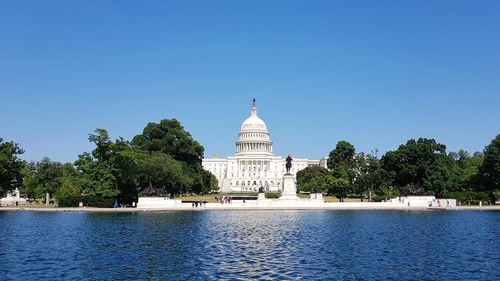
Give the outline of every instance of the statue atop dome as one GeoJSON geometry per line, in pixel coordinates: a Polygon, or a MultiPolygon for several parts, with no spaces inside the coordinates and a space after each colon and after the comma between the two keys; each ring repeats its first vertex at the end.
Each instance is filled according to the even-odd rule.
{"type": "Polygon", "coordinates": [[[253,104],[251,110],[251,115],[255,115],[255,116],[257,115],[257,111],[256,100],[257,99],[253,98],[253,104]]]}

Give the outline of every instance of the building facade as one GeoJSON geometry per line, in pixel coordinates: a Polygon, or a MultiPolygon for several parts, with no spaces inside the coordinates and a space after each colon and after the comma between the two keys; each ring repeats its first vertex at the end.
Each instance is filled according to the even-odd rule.
{"type": "MultiPolygon", "coordinates": [[[[257,192],[261,186],[267,191],[274,192],[280,192],[282,189],[282,180],[285,173],[285,159],[280,156],[273,155],[273,143],[271,139],[269,131],[265,123],[257,114],[257,107],[254,100],[251,110],[250,116],[244,121],[241,127],[236,144],[236,155],[225,158],[211,158],[203,160],[203,168],[215,175],[218,181],[221,192],[257,192]]],[[[320,160],[294,159],[291,171],[295,178],[298,171],[310,166],[321,166],[326,168],[326,157],[320,160]]]]}

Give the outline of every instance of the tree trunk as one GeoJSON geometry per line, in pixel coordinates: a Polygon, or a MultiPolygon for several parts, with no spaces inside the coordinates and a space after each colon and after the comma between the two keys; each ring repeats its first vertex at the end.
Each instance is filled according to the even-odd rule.
{"type": "Polygon", "coordinates": [[[48,207],[50,199],[50,194],[48,191],[46,194],[46,204],[48,207]]]}

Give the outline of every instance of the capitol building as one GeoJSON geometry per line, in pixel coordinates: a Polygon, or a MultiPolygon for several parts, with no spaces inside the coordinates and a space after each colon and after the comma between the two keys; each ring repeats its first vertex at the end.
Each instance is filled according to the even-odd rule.
{"type": "MultiPolygon", "coordinates": [[[[245,120],[241,126],[236,143],[236,155],[225,158],[214,158],[204,159],[202,164],[205,170],[209,171],[216,176],[219,186],[221,192],[257,192],[261,186],[265,191],[278,192],[282,191],[282,180],[285,173],[285,158],[273,154],[273,143],[271,139],[270,134],[265,122],[257,115],[257,107],[254,99],[249,118],[245,120]]],[[[326,157],[320,160],[293,159],[293,165],[290,172],[295,177],[298,171],[310,166],[321,166],[326,168],[326,157]]]]}

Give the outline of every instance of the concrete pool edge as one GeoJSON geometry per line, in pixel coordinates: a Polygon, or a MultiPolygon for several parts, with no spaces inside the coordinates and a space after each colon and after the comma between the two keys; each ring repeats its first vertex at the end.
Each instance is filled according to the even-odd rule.
{"type": "Polygon", "coordinates": [[[216,206],[196,207],[184,207],[158,208],[97,208],[87,207],[81,208],[77,207],[73,208],[47,208],[25,207],[0,207],[0,211],[15,211],[38,212],[69,212],[110,213],[152,212],[173,211],[226,211],[239,210],[248,211],[252,210],[273,211],[300,210],[314,210],[318,211],[325,210],[338,210],[367,211],[500,211],[500,205],[488,206],[460,206],[453,208],[441,208],[403,207],[380,207],[332,206],[310,207],[258,207],[252,206],[248,207],[242,206],[226,206],[218,204],[216,206]]]}

